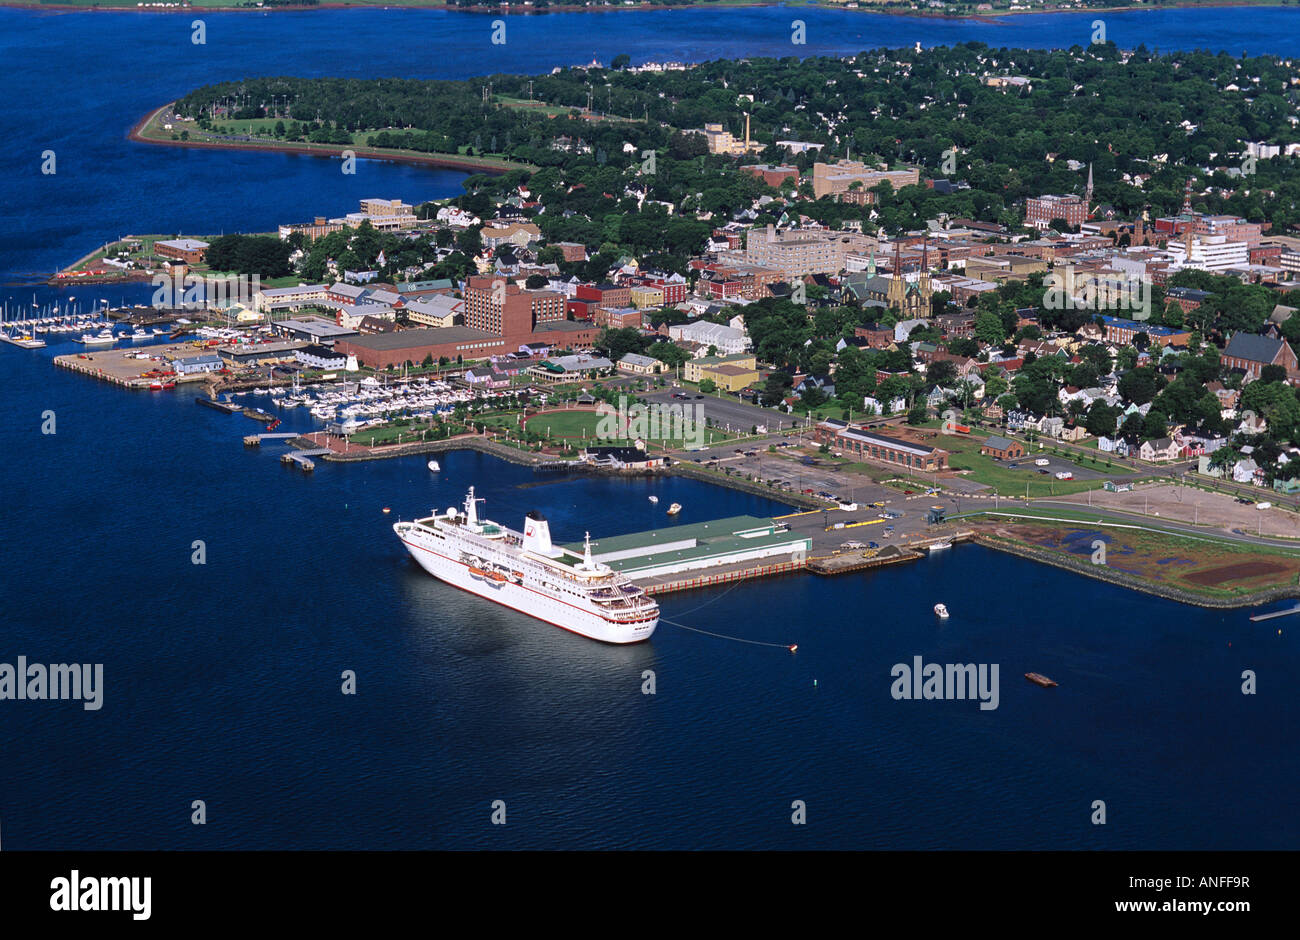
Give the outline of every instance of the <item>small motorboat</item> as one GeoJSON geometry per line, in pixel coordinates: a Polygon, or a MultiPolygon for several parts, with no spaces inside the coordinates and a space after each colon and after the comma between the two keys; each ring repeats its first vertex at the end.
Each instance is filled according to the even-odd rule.
{"type": "Polygon", "coordinates": [[[1057,687],[1058,683],[1043,675],[1035,672],[1030,672],[1025,674],[1025,678],[1035,684],[1045,688],[1053,687],[1057,687]]]}
{"type": "Polygon", "coordinates": [[[670,506],[667,511],[667,515],[673,516],[677,514],[681,511],[682,507],[679,503],[674,502],[670,506]]]}
{"type": "Polygon", "coordinates": [[[928,551],[933,552],[949,549],[952,547],[952,543],[947,541],[936,543],[928,545],[928,551]]]}
{"type": "Polygon", "coordinates": [[[429,470],[436,473],[440,471],[440,465],[436,459],[430,459],[427,464],[429,470]]]}
{"type": "Polygon", "coordinates": [[[948,619],[950,615],[948,610],[943,603],[937,603],[934,607],[934,613],[941,619],[948,619]]]}
{"type": "Polygon", "coordinates": [[[657,504],[659,501],[658,496],[652,495],[648,497],[651,504],[657,504]]]}

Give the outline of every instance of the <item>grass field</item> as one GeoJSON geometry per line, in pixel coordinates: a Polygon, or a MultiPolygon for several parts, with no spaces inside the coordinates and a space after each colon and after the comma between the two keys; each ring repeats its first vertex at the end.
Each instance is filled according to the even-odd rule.
{"type": "Polygon", "coordinates": [[[1126,576],[1204,596],[1223,599],[1243,596],[1271,587],[1294,586],[1300,583],[1300,553],[1215,539],[1188,536],[1097,522],[1095,516],[1052,510],[1053,518],[1078,518],[1078,523],[1034,519],[1032,510],[1015,520],[991,515],[975,523],[975,528],[997,539],[1044,550],[1099,565],[1126,576]]]}
{"type": "MultiPolygon", "coordinates": [[[[603,438],[599,436],[602,420],[607,426],[611,419],[606,418],[594,411],[575,409],[571,410],[546,412],[527,419],[526,424],[528,431],[545,433],[551,439],[568,443],[590,442],[596,444],[619,446],[631,444],[632,440],[624,436],[613,438],[603,438]]],[[[685,438],[681,435],[669,437],[654,436],[645,441],[650,450],[681,449],[699,442],[689,433],[685,438]]],[[[743,439],[716,429],[704,428],[702,432],[702,442],[706,447],[743,439]]],[[[670,423],[665,431],[682,430],[670,423]]]]}
{"type": "MultiPolygon", "coordinates": [[[[1044,497],[1082,492],[1102,485],[1100,480],[1085,481],[1081,480],[1059,481],[1051,477],[1045,478],[1031,470],[1012,470],[990,457],[979,454],[983,441],[961,435],[941,435],[936,445],[950,452],[949,466],[957,470],[969,470],[966,477],[994,488],[1001,494],[1017,497],[1025,496],[1027,487],[1028,497],[1044,497]]],[[[1027,457],[1023,460],[1032,460],[1037,452],[1027,457]]]]}

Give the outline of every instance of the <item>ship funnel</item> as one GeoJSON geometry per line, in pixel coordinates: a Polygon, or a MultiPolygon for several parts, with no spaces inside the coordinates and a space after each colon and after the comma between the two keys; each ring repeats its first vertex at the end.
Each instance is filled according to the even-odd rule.
{"type": "Polygon", "coordinates": [[[525,522],[523,548],[527,551],[546,556],[551,556],[553,549],[548,522],[542,514],[536,511],[530,511],[526,517],[525,522]]]}

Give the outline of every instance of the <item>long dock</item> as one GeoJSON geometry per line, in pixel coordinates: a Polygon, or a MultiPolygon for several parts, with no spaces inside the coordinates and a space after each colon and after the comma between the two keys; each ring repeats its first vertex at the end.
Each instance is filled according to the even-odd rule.
{"type": "Polygon", "coordinates": [[[218,410],[228,414],[233,414],[241,411],[243,406],[229,402],[225,402],[210,398],[200,396],[195,399],[197,404],[218,410]]]}
{"type": "Polygon", "coordinates": [[[675,575],[666,575],[634,579],[634,583],[638,584],[648,594],[660,594],[715,586],[800,571],[807,567],[807,561],[787,561],[765,564],[752,563],[704,569],[694,573],[686,572],[675,575]]]}
{"type": "MultiPolygon", "coordinates": [[[[246,446],[257,446],[267,440],[288,440],[301,437],[302,432],[268,432],[246,435],[243,440],[246,446]]],[[[324,454],[331,453],[327,447],[312,451],[313,454],[324,454]]]]}
{"type": "Polygon", "coordinates": [[[1300,603],[1294,607],[1282,610],[1259,614],[1252,615],[1249,619],[1253,622],[1264,621],[1280,617],[1292,615],[1300,613],[1300,603]]]}
{"type": "Polygon", "coordinates": [[[280,459],[282,463],[298,463],[303,470],[309,472],[313,470],[315,465],[313,461],[309,458],[316,456],[322,456],[331,452],[326,448],[318,449],[294,451],[282,455],[280,459]]]}

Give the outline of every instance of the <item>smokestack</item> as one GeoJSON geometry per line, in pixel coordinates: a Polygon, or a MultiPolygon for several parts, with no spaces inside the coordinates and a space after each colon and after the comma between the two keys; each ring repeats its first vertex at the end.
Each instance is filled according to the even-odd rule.
{"type": "Polygon", "coordinates": [[[553,549],[548,522],[542,514],[536,511],[531,511],[526,515],[523,550],[550,557],[553,553],[553,549]]]}
{"type": "Polygon", "coordinates": [[[745,120],[745,146],[746,152],[748,152],[750,141],[750,114],[746,111],[745,120]]]}

